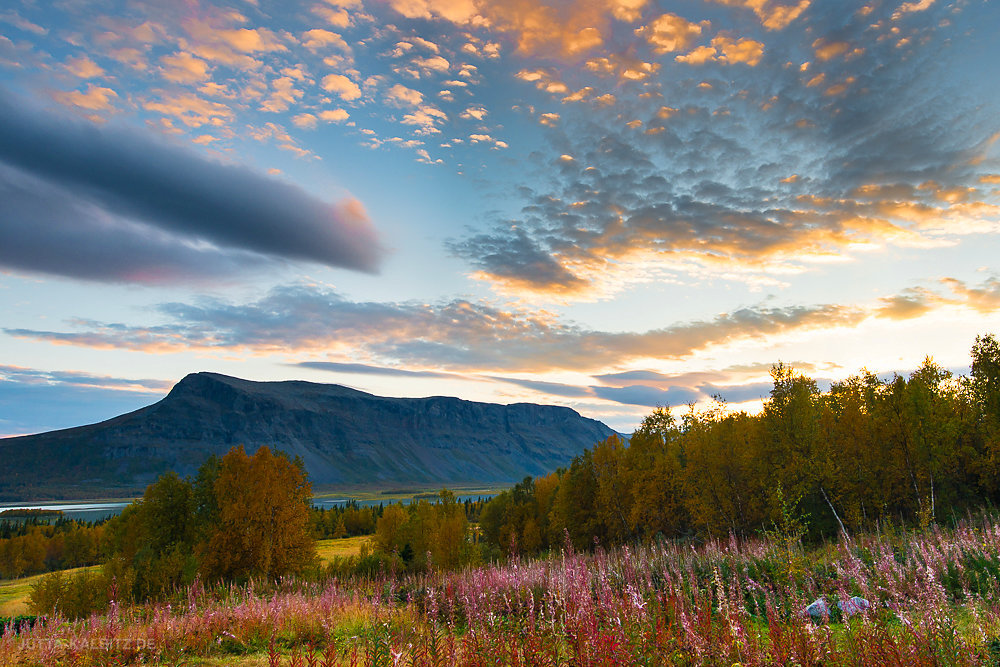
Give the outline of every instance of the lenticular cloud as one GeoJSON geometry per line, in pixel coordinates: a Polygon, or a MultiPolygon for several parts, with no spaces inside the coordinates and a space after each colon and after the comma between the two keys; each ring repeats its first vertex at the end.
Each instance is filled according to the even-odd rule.
{"type": "Polygon", "coordinates": [[[384,252],[360,202],[352,200],[335,204],[322,201],[297,186],[265,176],[247,168],[212,160],[185,148],[172,146],[126,130],[103,127],[18,105],[13,99],[0,97],[0,189],[9,205],[0,210],[0,264],[10,268],[105,281],[163,282],[232,272],[248,267],[282,260],[305,261],[372,273],[376,271],[384,252]]]}

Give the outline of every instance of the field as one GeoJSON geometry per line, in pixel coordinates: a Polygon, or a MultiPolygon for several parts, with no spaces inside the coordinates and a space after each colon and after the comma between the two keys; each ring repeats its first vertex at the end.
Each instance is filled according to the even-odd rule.
{"type": "MultiPolygon", "coordinates": [[[[584,554],[567,547],[543,559],[416,575],[260,583],[247,587],[192,588],[168,603],[123,609],[82,622],[67,623],[54,619],[33,629],[0,638],[0,665],[200,664],[205,665],[576,665],[847,665],[985,665],[1000,662],[1000,524],[981,518],[948,530],[932,527],[918,534],[886,533],[805,550],[788,539],[715,541],[702,544],[670,542],[584,554]],[[835,604],[856,595],[867,599],[870,608],[849,618],[835,604]],[[830,616],[813,620],[803,613],[806,605],[822,596],[829,604],[830,616]]],[[[358,539],[330,541],[323,545],[328,558],[361,547],[358,539]]]]}
{"type": "Polygon", "coordinates": [[[359,536],[346,538],[321,540],[317,541],[317,553],[321,562],[325,565],[335,558],[353,557],[359,555],[363,544],[369,542],[371,538],[368,536],[359,536]]]}

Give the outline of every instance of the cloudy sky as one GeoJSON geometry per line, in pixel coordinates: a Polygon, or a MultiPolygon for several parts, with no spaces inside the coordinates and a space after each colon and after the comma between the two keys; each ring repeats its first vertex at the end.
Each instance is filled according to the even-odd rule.
{"type": "Polygon", "coordinates": [[[454,395],[478,401],[561,403],[627,432],[656,405],[680,406],[720,395],[736,407],[754,408],[769,389],[768,369],[779,359],[826,383],[865,368],[906,374],[926,356],[963,373],[976,334],[1000,330],[1000,158],[999,3],[982,0],[497,0],[259,0],[202,1],[9,0],[0,15],[0,435],[29,433],[99,421],[153,402],[188,372],[209,370],[257,380],[306,379],[396,396],[454,395]]]}

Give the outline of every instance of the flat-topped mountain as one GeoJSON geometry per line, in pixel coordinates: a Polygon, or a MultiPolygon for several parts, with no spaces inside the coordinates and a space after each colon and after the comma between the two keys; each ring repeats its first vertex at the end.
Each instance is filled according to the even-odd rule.
{"type": "Polygon", "coordinates": [[[243,444],[249,454],[264,445],[302,457],[314,486],[347,486],[446,485],[508,483],[548,472],[566,464],[582,450],[614,433],[608,426],[565,407],[524,404],[500,405],[443,397],[413,399],[380,397],[337,385],[300,381],[256,382],[205,372],[187,375],[158,403],[101,423],[28,436],[0,439],[0,500],[45,497],[81,497],[136,492],[168,469],[184,475],[194,472],[209,454],[223,455],[231,446],[243,444]]]}

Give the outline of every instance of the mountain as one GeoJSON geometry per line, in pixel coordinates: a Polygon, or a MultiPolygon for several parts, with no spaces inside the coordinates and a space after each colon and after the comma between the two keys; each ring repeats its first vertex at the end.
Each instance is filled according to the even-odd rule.
{"type": "Polygon", "coordinates": [[[339,486],[381,487],[511,483],[529,475],[545,474],[567,463],[584,449],[614,433],[605,423],[583,417],[570,408],[529,404],[500,405],[443,397],[413,399],[381,397],[337,385],[301,381],[255,382],[203,371],[186,376],[158,403],[98,424],[0,440],[0,501],[47,497],[78,498],[137,493],[166,470],[190,475],[211,454],[221,455],[240,443],[251,453],[264,444],[302,458],[314,487],[339,486]]]}

